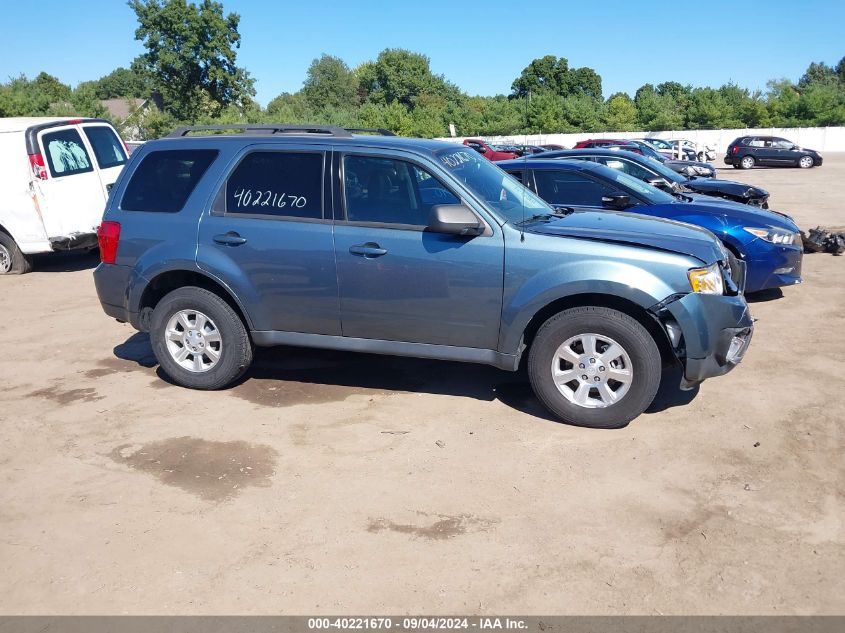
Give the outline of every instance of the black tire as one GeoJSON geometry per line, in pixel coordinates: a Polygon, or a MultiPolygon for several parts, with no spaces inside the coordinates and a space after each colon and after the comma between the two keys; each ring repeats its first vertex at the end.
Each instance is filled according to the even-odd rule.
{"type": "Polygon", "coordinates": [[[528,374],[533,390],[543,405],[565,423],[595,428],[622,428],[638,416],[652,403],[660,384],[662,367],[660,353],[652,336],[638,321],[619,311],[603,307],[578,307],[565,310],[547,320],[537,333],[529,351],[528,374]],[[576,404],[565,397],[554,381],[552,374],[552,364],[559,347],[571,337],[589,333],[611,338],[627,352],[632,364],[632,380],[627,392],[615,403],[599,408],[590,408],[576,404]]]}
{"type": "Polygon", "coordinates": [[[812,157],[804,155],[800,157],[796,163],[798,167],[804,169],[808,169],[814,167],[814,161],[812,157]]]}
{"type": "Polygon", "coordinates": [[[756,159],[750,155],[746,155],[741,158],[739,162],[739,167],[742,169],[753,169],[756,165],[756,159]]]}
{"type": "Polygon", "coordinates": [[[185,387],[203,390],[214,390],[223,388],[233,383],[250,367],[253,355],[252,343],[243,321],[227,302],[213,292],[197,287],[188,286],[170,292],[156,306],[151,317],[150,334],[152,348],[162,369],[175,383],[185,387]],[[220,357],[216,365],[202,372],[193,372],[182,367],[171,355],[167,348],[166,331],[168,321],[181,310],[198,311],[207,316],[214,324],[220,335],[220,357]]]}
{"type": "Polygon", "coordinates": [[[12,237],[0,230],[0,275],[16,275],[29,273],[32,269],[32,257],[23,253],[18,246],[12,237]]]}

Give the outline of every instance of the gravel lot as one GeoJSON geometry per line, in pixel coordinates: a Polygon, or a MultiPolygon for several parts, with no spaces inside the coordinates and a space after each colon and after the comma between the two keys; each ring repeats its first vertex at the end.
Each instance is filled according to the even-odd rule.
{"type": "MultiPolygon", "coordinates": [[[[664,613],[829,614],[845,612],[845,463],[842,425],[845,409],[845,257],[806,255],[804,285],[752,298],[758,329],[745,362],[730,375],[706,382],[698,392],[681,393],[668,381],[656,407],[623,430],[599,431],[556,424],[539,408],[522,376],[480,366],[290,349],[262,352],[244,383],[225,392],[203,393],[174,387],[159,377],[147,338],[104,316],[95,297],[91,256],[41,258],[34,274],[0,279],[0,382],[0,613],[9,614],[437,613],[554,614],[664,613]]],[[[802,228],[845,226],[842,197],[845,156],[827,155],[820,170],[720,170],[720,176],[762,185],[771,191],[773,208],[791,212],[802,228]]]]}

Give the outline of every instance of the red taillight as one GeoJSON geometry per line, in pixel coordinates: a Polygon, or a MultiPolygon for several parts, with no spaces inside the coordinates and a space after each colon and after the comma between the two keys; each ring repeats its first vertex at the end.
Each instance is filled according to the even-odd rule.
{"type": "Polygon", "coordinates": [[[733,146],[731,149],[731,153],[733,154],[737,154],[739,150],[739,147],[737,146],[733,146]]]}
{"type": "Polygon", "coordinates": [[[34,177],[43,180],[48,180],[48,175],[42,154],[38,153],[36,154],[29,154],[29,160],[34,177]]]}
{"type": "Polygon", "coordinates": [[[97,233],[101,259],[101,262],[107,264],[115,264],[120,235],[120,223],[111,221],[103,221],[99,227],[97,233]]]}
{"type": "Polygon", "coordinates": [[[83,123],[83,119],[71,119],[65,122],[69,125],[74,125],[83,123]]]}

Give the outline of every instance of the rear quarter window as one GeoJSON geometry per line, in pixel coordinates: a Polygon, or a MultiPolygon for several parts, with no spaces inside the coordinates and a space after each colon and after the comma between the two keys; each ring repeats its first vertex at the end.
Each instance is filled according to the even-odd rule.
{"type": "Polygon", "coordinates": [[[181,211],[196,186],[218,154],[217,150],[194,150],[171,150],[153,151],[146,155],[133,173],[124,193],[120,206],[121,210],[150,212],[175,213],[181,211]]]}

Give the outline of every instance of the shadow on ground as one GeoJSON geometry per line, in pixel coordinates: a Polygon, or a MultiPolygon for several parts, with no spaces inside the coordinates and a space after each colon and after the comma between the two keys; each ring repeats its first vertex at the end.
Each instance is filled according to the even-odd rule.
{"type": "Polygon", "coordinates": [[[90,252],[85,251],[81,252],[61,252],[41,254],[35,256],[33,269],[37,272],[74,272],[94,268],[100,263],[99,253],[98,249],[90,252]]]}
{"type": "MultiPolygon", "coordinates": [[[[535,397],[524,370],[509,372],[482,365],[424,359],[291,347],[256,348],[253,366],[229,390],[236,396],[267,406],[283,406],[341,400],[353,394],[372,393],[422,393],[473,398],[482,401],[497,400],[520,412],[553,422],[559,421],[545,409],[535,397]]],[[[159,379],[172,385],[172,381],[157,364],[147,333],[137,333],[113,349],[115,356],[122,360],[131,361],[144,368],[155,368],[159,379]]],[[[679,389],[681,371],[674,369],[664,372],[658,394],[647,412],[652,413],[687,404],[698,394],[698,388],[685,392],[679,389]]]]}
{"type": "Polygon", "coordinates": [[[771,288],[773,289],[768,289],[746,294],[746,301],[750,304],[767,302],[777,300],[783,298],[784,294],[781,288],[771,288]]]}

